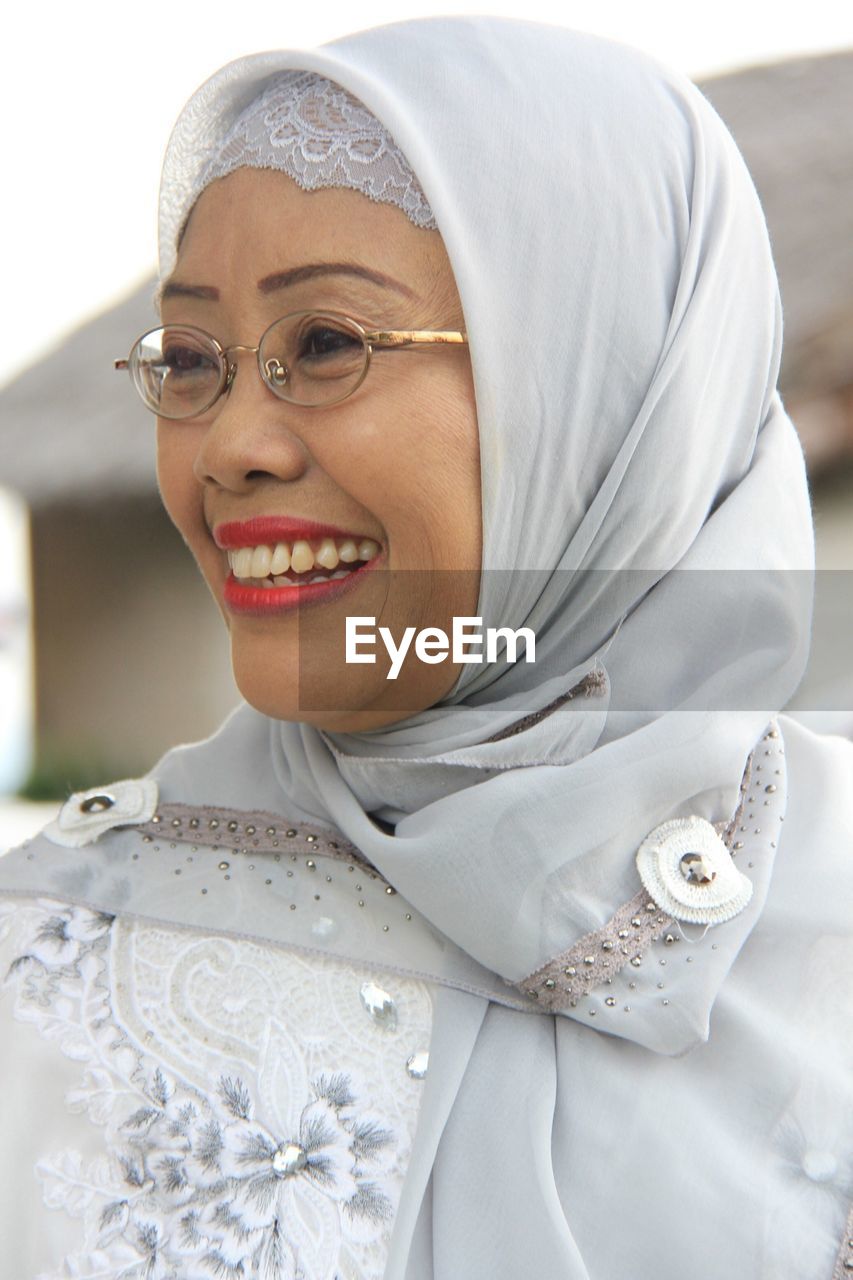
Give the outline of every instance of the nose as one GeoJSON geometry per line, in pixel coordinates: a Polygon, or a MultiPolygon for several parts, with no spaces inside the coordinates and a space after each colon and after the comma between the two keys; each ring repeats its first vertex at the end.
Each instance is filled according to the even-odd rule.
{"type": "Polygon", "coordinates": [[[264,480],[292,481],[304,474],[311,462],[311,454],[296,426],[309,411],[293,405],[276,396],[262,380],[258,367],[256,348],[232,347],[228,356],[233,370],[229,387],[212,408],[202,434],[193,466],[194,473],[199,482],[235,492],[247,492],[264,480]]]}

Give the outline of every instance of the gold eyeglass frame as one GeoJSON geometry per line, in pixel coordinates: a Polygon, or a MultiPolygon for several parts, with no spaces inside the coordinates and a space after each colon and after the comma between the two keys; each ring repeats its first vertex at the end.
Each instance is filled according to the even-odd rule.
{"type": "Polygon", "coordinates": [[[230,389],[237,372],[237,363],[230,358],[232,353],[243,351],[256,354],[259,374],[263,382],[279,399],[303,408],[323,408],[340,403],[354,393],[364,381],[369,370],[374,348],[399,348],[424,344],[467,344],[467,334],[462,331],[408,330],[385,330],[369,331],[343,312],[304,310],[286,314],[270,324],[255,347],[237,344],[224,349],[214,336],[197,326],[174,324],[157,326],[141,335],[133,344],[128,357],[114,360],[113,367],[115,371],[127,370],[133,379],[135,387],[146,407],[157,416],[168,420],[179,421],[197,417],[206,412],[230,389]],[[297,401],[281,392],[289,377],[288,369],[273,357],[261,363],[260,352],[267,334],[284,321],[304,316],[346,322],[361,338],[365,347],[364,367],[357,381],[342,395],[334,399],[313,403],[297,401]],[[219,358],[220,374],[216,390],[205,405],[189,414],[171,415],[151,406],[142,394],[134,373],[134,354],[145,339],[165,329],[188,330],[200,334],[211,343],[219,358]]]}

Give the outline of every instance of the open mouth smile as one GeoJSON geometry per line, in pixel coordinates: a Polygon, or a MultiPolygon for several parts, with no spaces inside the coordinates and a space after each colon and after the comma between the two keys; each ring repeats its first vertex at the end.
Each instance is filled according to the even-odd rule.
{"type": "Polygon", "coordinates": [[[225,583],[224,602],[231,611],[258,615],[286,611],[297,606],[329,601],[351,590],[379,560],[381,548],[374,539],[332,536],[228,547],[226,553],[230,572],[225,583]]]}

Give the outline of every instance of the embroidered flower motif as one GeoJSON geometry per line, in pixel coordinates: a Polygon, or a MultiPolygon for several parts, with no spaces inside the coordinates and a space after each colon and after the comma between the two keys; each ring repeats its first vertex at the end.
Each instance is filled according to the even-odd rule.
{"type": "MultiPolygon", "coordinates": [[[[66,1103],[105,1127],[106,1154],[86,1163],[76,1151],[63,1151],[36,1164],[46,1203],[84,1221],[84,1250],[64,1260],[64,1269],[39,1280],[59,1280],[60,1274],[128,1280],[316,1280],[337,1275],[343,1220],[351,1237],[370,1240],[386,1229],[394,1208],[384,1181],[396,1135],[363,1108],[349,1073],[320,1073],[307,1083],[307,1096],[289,1098],[290,1113],[271,1125],[258,1117],[251,1090],[240,1076],[221,1075],[216,1089],[206,1093],[159,1066],[134,1046],[112,1016],[105,963],[112,917],[74,907],[40,902],[31,940],[9,970],[20,985],[16,1015],[32,1022],[86,1067],[81,1087],[67,1094],[66,1103]]],[[[272,1039],[269,1053],[275,1057],[278,1042],[272,1039]]]]}

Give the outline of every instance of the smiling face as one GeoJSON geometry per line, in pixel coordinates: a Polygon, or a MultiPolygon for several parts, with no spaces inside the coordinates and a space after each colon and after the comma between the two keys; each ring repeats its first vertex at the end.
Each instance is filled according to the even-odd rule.
{"type": "MultiPolygon", "coordinates": [[[[395,722],[440,700],[454,685],[460,665],[423,663],[411,652],[395,681],[385,679],[390,665],[383,643],[375,645],[376,664],[344,662],[346,615],[373,617],[399,641],[405,627],[452,629],[452,616],[475,614],[481,559],[481,514],[478,431],[468,347],[439,344],[375,350],[366,379],[351,396],[337,404],[308,408],[283,401],[260,378],[256,355],[242,350],[230,356],[237,369],[231,388],[205,413],[179,421],[157,419],[158,482],[166,509],[194,556],[229,628],[235,681],[248,702],[266,714],[340,732],[365,730],[395,722]],[[333,587],[294,585],[333,571],[343,575],[333,587]],[[279,570],[279,588],[259,585],[270,570],[279,570]],[[261,546],[277,553],[270,567],[261,546]],[[240,585],[253,576],[259,586],[240,585]]],[[[465,330],[452,271],[439,232],[413,227],[402,211],[345,188],[305,192],[282,173],[241,168],[210,185],[195,203],[162,304],[162,323],[192,325],[214,336],[223,348],[258,345],[261,336],[279,317],[305,310],[342,312],[367,329],[465,330]]]]}

